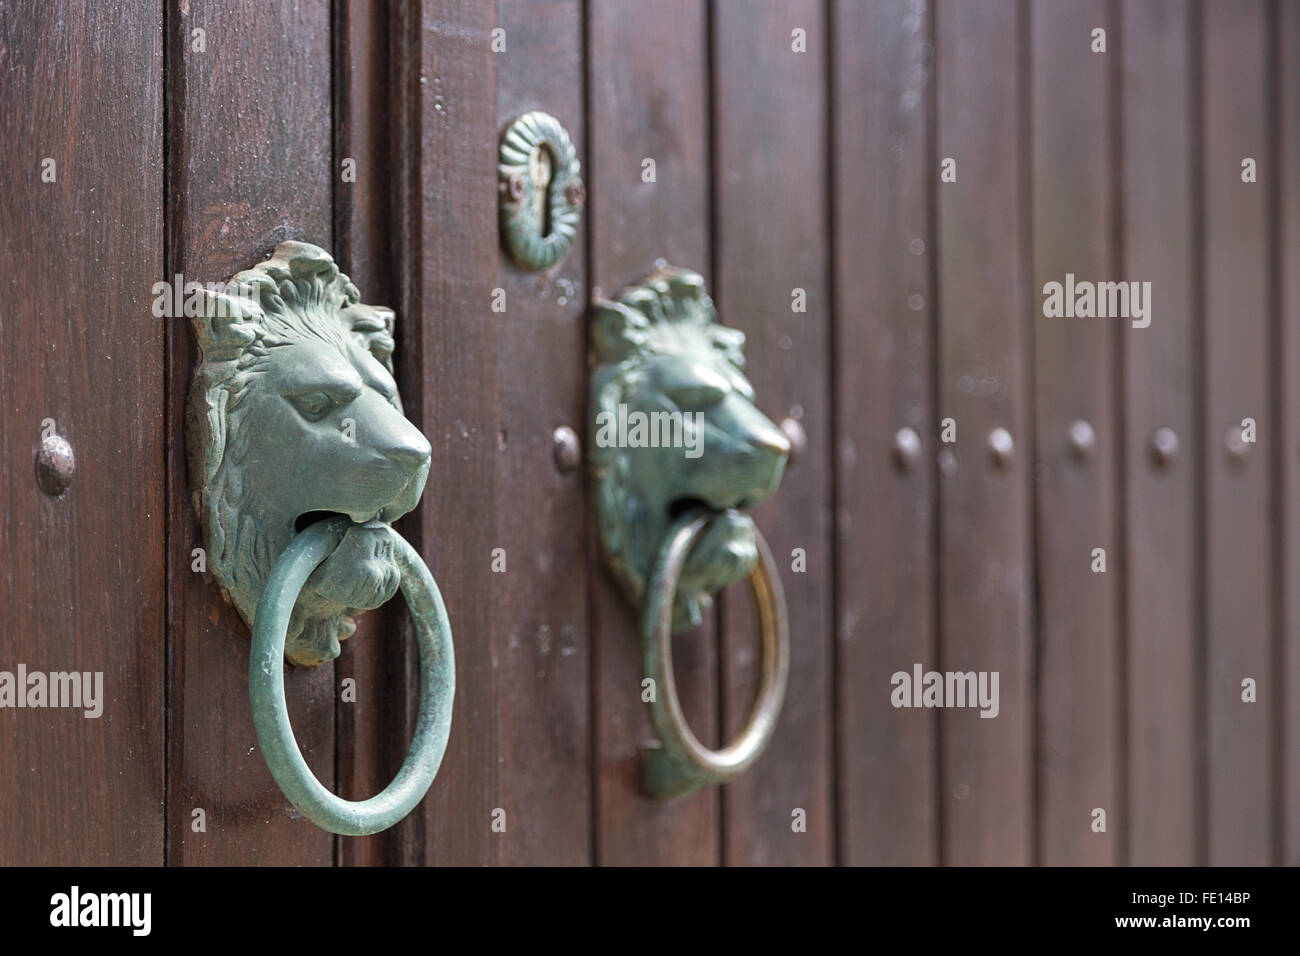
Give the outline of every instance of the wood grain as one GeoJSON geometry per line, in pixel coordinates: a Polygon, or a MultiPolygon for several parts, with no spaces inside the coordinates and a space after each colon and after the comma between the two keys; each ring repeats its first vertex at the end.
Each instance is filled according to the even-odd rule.
{"type": "MultiPolygon", "coordinates": [[[[712,6],[713,131],[715,146],[714,298],[722,321],[747,333],[746,373],[755,388],[759,407],[778,424],[786,417],[803,422],[808,444],[788,468],[776,496],[754,509],[753,516],[777,558],[792,626],[791,677],[779,723],[765,754],[751,770],[723,790],[723,862],[729,865],[817,865],[832,861],[832,606],[830,332],[826,161],[821,145],[827,143],[827,31],[823,6],[811,0],[756,6],[730,0],[712,6]],[[795,548],[803,550],[806,571],[793,572],[795,548]],[[794,51],[794,29],[804,30],[804,51],[794,51]],[[746,69],[757,57],[766,64],[760,72],[746,69]],[[801,311],[794,311],[796,289],[803,290],[801,311]],[[794,826],[798,810],[803,810],[803,828],[794,826]]],[[[726,591],[722,603],[723,738],[730,740],[742,730],[758,686],[757,619],[746,585],[726,591]]]]}
{"type": "Polygon", "coordinates": [[[1204,690],[1208,716],[1208,863],[1248,865],[1272,863],[1274,842],[1272,807],[1274,728],[1270,719],[1270,702],[1282,687],[1271,663],[1273,638],[1271,545],[1271,450],[1280,437],[1270,413],[1270,291],[1268,218],[1276,198],[1272,191],[1265,4],[1256,0],[1229,3],[1207,0],[1203,9],[1204,136],[1202,146],[1204,202],[1205,436],[1203,463],[1206,484],[1205,547],[1207,678],[1204,690]],[[1240,436],[1245,417],[1256,421],[1259,440],[1238,457],[1228,450],[1230,433],[1240,436]],[[1262,171],[1256,183],[1242,182],[1242,158],[1253,157],[1262,171]],[[1258,701],[1243,703],[1243,679],[1256,681],[1258,701]]]}
{"type": "Polygon", "coordinates": [[[892,707],[890,676],[919,664],[936,667],[935,459],[938,431],[934,411],[934,238],[931,227],[934,189],[932,16],[918,16],[909,0],[839,1],[833,9],[834,198],[835,364],[837,635],[839,848],[842,862],[853,865],[929,865],[939,859],[937,713],[892,707]],[[894,435],[904,427],[916,432],[923,450],[910,468],[895,456],[894,435]]]}
{"type": "Polygon", "coordinates": [[[1032,862],[1033,687],[1034,651],[1030,464],[1033,460],[1028,358],[1031,354],[1024,189],[1026,173],[1023,72],[1018,65],[1027,41],[1026,26],[1011,0],[980,0],[936,8],[937,156],[957,160],[957,181],[937,186],[939,350],[937,416],[954,419],[957,430],[950,473],[940,472],[940,671],[998,671],[1000,708],[997,718],[985,719],[973,708],[944,710],[940,719],[943,862],[955,864],[1012,864],[1032,862]],[[987,441],[995,428],[1006,428],[1016,445],[1013,459],[1003,470],[994,464],[987,441]]]}
{"type": "MultiPolygon", "coordinates": [[[[505,619],[499,660],[502,704],[499,713],[501,794],[511,822],[503,861],[523,865],[577,865],[591,862],[591,655],[587,608],[585,476],[581,467],[562,474],[556,466],[552,445],[553,430],[565,424],[582,437],[586,374],[586,232],[581,223],[568,253],[547,271],[523,272],[499,249],[499,285],[506,297],[498,346],[501,430],[499,524],[509,530],[507,574],[484,576],[492,587],[483,599],[498,603],[505,619]]],[[[499,0],[497,21],[505,32],[506,50],[497,56],[497,129],[531,109],[543,109],[561,120],[585,161],[582,24],[582,4],[575,0],[499,0]]]]}
{"type": "MultiPolygon", "coordinates": [[[[187,281],[221,281],[265,258],[281,240],[296,239],[332,247],[331,178],[330,18],[327,4],[264,4],[250,1],[223,5],[172,5],[167,20],[168,222],[167,276],[182,273],[187,281]],[[203,49],[198,49],[194,30],[203,30],[203,49]]],[[[333,858],[333,838],[298,815],[272,779],[256,741],[248,699],[249,629],[232,607],[224,603],[212,575],[191,572],[191,549],[204,546],[192,504],[185,460],[184,405],[197,353],[186,318],[168,321],[169,435],[167,460],[170,648],[169,693],[169,863],[188,865],[329,865],[333,858]],[[206,832],[192,829],[192,810],[206,811],[206,832]]],[[[334,666],[292,669],[286,676],[286,697],[297,740],[313,772],[327,787],[334,788],[334,666]]]]}
{"type": "Polygon", "coordinates": [[[1280,155],[1288,165],[1276,170],[1280,195],[1276,208],[1279,219],[1280,333],[1284,377],[1281,386],[1282,417],[1279,426],[1282,501],[1279,512],[1285,531],[1279,582],[1282,591],[1281,652],[1284,705],[1281,709],[1282,758],[1280,863],[1291,866],[1300,865],[1300,181],[1283,173],[1300,153],[1300,6],[1280,3],[1275,48],[1279,53],[1277,87],[1279,91],[1280,155]]]}
{"type": "MultiPolygon", "coordinates": [[[[587,159],[590,193],[587,220],[592,295],[614,296],[626,285],[644,278],[660,259],[698,271],[710,281],[707,97],[707,23],[704,5],[696,0],[672,0],[651,5],[628,0],[587,5],[587,88],[590,141],[587,159]],[[655,160],[656,182],[642,181],[643,159],[655,160]]],[[[642,794],[640,750],[653,736],[646,707],[640,700],[641,663],[635,616],[604,566],[593,535],[589,545],[596,765],[595,850],[598,863],[647,865],[716,864],[720,858],[719,796],[716,788],[704,788],[687,797],[665,803],[649,799],[642,794]]],[[[673,658],[684,710],[697,736],[708,746],[718,745],[716,639],[710,622],[674,641],[673,658]]]]}
{"type": "MultiPolygon", "coordinates": [[[[503,650],[502,578],[521,573],[527,557],[514,552],[499,523],[502,436],[499,415],[499,316],[491,311],[492,291],[497,285],[496,60],[490,48],[490,31],[496,24],[492,8],[465,0],[395,3],[390,66],[394,85],[394,152],[401,164],[394,185],[399,315],[405,316],[406,334],[400,359],[408,413],[433,444],[433,461],[421,507],[404,528],[434,574],[449,612],[455,638],[457,687],[451,735],[439,775],[420,807],[401,825],[402,861],[432,865],[479,865],[503,862],[521,811],[504,805],[500,779],[500,661],[503,650]],[[507,574],[492,573],[493,548],[507,549],[507,574]],[[493,832],[494,810],[505,810],[506,832],[493,832]]],[[[414,724],[415,668],[409,665],[405,691],[408,707],[407,738],[414,724]]]]}
{"type": "MultiPolygon", "coordinates": [[[[333,6],[334,118],[333,178],[334,256],[361,291],[363,302],[392,306],[396,301],[390,224],[397,209],[392,183],[395,163],[390,130],[388,36],[390,28],[390,5],[384,0],[342,0],[333,6]],[[355,179],[343,179],[344,162],[354,162],[355,179]]],[[[357,630],[335,663],[338,792],[347,799],[361,800],[380,792],[394,778],[408,750],[409,736],[401,732],[406,710],[404,677],[408,656],[415,657],[403,634],[405,611],[400,597],[383,608],[359,616],[357,630]]],[[[337,837],[337,862],[342,865],[381,865],[399,857],[400,832],[388,831],[368,837],[337,837]]],[[[397,339],[404,342],[409,316],[397,315],[397,339]]],[[[408,382],[398,381],[400,391],[407,394],[408,382]]]]}
{"type": "Polygon", "coordinates": [[[116,5],[20,1],[0,6],[0,218],[0,342],[0,409],[0,671],[100,673],[99,716],[85,717],[86,709],[0,709],[0,865],[160,865],[164,846],[165,501],[163,489],[164,399],[163,341],[168,320],[151,316],[152,285],[162,277],[162,10],[156,0],[130,0],[116,5]],[[71,487],[57,499],[38,490],[34,465],[46,422],[72,445],[77,465],[71,487]]]}
{"type": "Polygon", "coordinates": [[[1092,52],[1091,30],[1103,28],[1115,43],[1118,33],[1106,0],[1087,0],[1079,3],[1035,6],[1031,16],[1033,294],[1029,304],[1034,320],[1035,499],[1039,661],[1037,766],[1038,794],[1037,820],[1040,861],[1049,865],[1106,865],[1119,860],[1121,823],[1121,639],[1120,598],[1124,559],[1117,504],[1119,436],[1116,339],[1144,335],[1124,318],[1044,317],[1042,292],[1047,282],[1065,283],[1067,273],[1085,282],[1126,281],[1139,276],[1120,273],[1114,247],[1112,104],[1110,79],[1115,52],[1092,52]],[[1076,423],[1088,424],[1095,438],[1086,458],[1071,446],[1070,429],[1076,423]],[[1096,809],[1105,812],[1105,832],[1093,831],[1096,809]],[[1095,548],[1104,550],[1104,571],[1096,570],[1095,548]]]}
{"type": "Polygon", "coordinates": [[[1121,331],[1123,346],[1126,541],[1124,563],[1110,572],[1127,575],[1127,799],[1120,824],[1127,832],[1127,862],[1136,865],[1189,865],[1197,862],[1203,797],[1199,772],[1201,715],[1198,658],[1199,607],[1197,585],[1200,566],[1197,532],[1201,437],[1197,430],[1198,334],[1194,304],[1194,220],[1190,6],[1178,0],[1126,0],[1121,7],[1122,220],[1120,246],[1123,277],[1151,282],[1157,310],[1148,329],[1121,331]],[[1153,456],[1153,437],[1159,428],[1171,428],[1181,444],[1177,456],[1163,467],[1153,456]]]}

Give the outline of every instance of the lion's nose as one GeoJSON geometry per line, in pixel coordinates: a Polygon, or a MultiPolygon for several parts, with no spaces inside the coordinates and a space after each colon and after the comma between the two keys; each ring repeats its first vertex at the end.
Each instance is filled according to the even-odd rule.
{"type": "Polygon", "coordinates": [[[377,449],[386,457],[406,470],[414,471],[428,464],[431,458],[431,444],[419,429],[403,416],[385,408],[384,427],[380,431],[382,439],[377,449]]]}
{"type": "Polygon", "coordinates": [[[788,438],[780,429],[770,426],[754,437],[754,444],[757,448],[772,452],[778,457],[787,458],[791,451],[791,445],[788,438]]]}
{"type": "Polygon", "coordinates": [[[766,416],[756,415],[752,425],[752,432],[748,437],[752,447],[760,453],[766,455],[775,461],[783,461],[789,458],[791,450],[791,445],[789,440],[782,430],[773,424],[766,416]]]}
{"type": "Polygon", "coordinates": [[[384,454],[392,460],[408,468],[418,468],[429,462],[431,455],[431,445],[422,433],[409,424],[399,437],[384,448],[384,454]]]}

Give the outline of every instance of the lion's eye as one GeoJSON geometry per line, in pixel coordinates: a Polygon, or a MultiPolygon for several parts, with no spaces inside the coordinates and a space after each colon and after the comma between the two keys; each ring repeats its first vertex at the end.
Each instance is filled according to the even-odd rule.
{"type": "Polygon", "coordinates": [[[316,421],[323,417],[334,405],[333,399],[326,392],[318,391],[290,397],[290,401],[301,415],[310,421],[316,421]]]}

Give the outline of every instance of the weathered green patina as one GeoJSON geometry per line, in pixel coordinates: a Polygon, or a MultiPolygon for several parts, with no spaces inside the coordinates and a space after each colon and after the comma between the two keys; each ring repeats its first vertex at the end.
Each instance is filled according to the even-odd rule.
{"type": "Polygon", "coordinates": [[[380,794],[363,801],[347,801],[331,793],[313,776],[294,738],[287,711],[283,681],[285,636],[296,600],[309,576],[339,545],[355,526],[346,517],[317,522],[298,535],[275,563],[257,607],[249,669],[250,700],[258,740],[268,766],[285,795],[307,818],[328,831],[346,835],[367,835],[384,830],[401,820],[420,802],[436,776],[448,740],[455,686],[453,645],[450,626],[442,599],[430,572],[413,548],[395,532],[381,525],[373,531],[387,539],[415,627],[420,663],[420,696],[412,747],[394,780],[380,794]]]}
{"type": "Polygon", "coordinates": [[[770,496],[779,484],[790,448],[787,438],[754,404],[754,392],[743,372],[744,333],[720,325],[699,273],[665,266],[615,300],[594,303],[594,340],[597,362],[591,380],[589,444],[600,536],[607,559],[633,604],[641,606],[649,573],[674,518],[695,504],[716,514],[683,567],[674,607],[673,628],[677,632],[700,624],[715,592],[749,574],[757,559],[754,523],[741,510],[770,496]]]}
{"type": "Polygon", "coordinates": [[[193,321],[201,353],[187,407],[187,437],[191,477],[211,570],[226,596],[254,630],[249,689],[255,725],[269,768],[286,795],[311,820],[334,833],[375,833],[402,819],[422,797],[435,777],[448,739],[454,686],[452,639],[446,612],[427,566],[389,524],[417,505],[430,467],[431,445],[404,416],[392,372],[394,312],[361,303],[358,291],[323,249],[303,242],[285,242],[265,261],[206,292],[204,312],[193,321]],[[376,797],[355,804],[330,794],[310,773],[292,736],[283,691],[283,661],[313,666],[337,657],[340,641],[355,631],[354,614],[386,603],[400,586],[410,606],[421,654],[421,701],[412,751],[392,784],[376,797]]]}
{"type": "Polygon", "coordinates": [[[694,509],[683,514],[670,528],[653,569],[639,623],[644,673],[654,681],[655,693],[650,702],[651,717],[662,746],[644,750],[644,781],[648,794],[664,799],[685,795],[703,785],[729,782],[747,770],[766,748],[778,720],[788,680],[789,664],[788,623],[783,593],[775,564],[765,540],[756,532],[758,559],[749,577],[758,612],[759,634],[759,686],[744,727],[732,742],[716,751],[703,746],[687,724],[678,696],[672,662],[671,615],[679,577],[694,544],[715,517],[705,509],[694,509]]]}
{"type": "Polygon", "coordinates": [[[303,242],[284,242],[270,259],[236,275],[224,288],[207,292],[205,313],[193,320],[201,353],[189,398],[187,428],[190,473],[210,568],[228,598],[249,624],[271,567],[298,529],[331,512],[351,517],[355,525],[307,583],[289,623],[285,655],[296,665],[316,665],[337,657],[340,641],[355,632],[353,613],[385,604],[397,590],[399,575],[393,556],[381,547],[387,536],[363,526],[373,518],[386,525],[416,507],[427,477],[431,451],[428,441],[404,416],[392,374],[394,312],[360,303],[357,289],[323,249],[303,242]]]}
{"type": "Polygon", "coordinates": [[[499,153],[500,225],[504,244],[516,263],[527,270],[546,269],[561,259],[568,250],[575,235],[585,197],[576,150],[567,132],[555,117],[540,110],[523,114],[503,131],[499,153]]]}
{"type": "Polygon", "coordinates": [[[592,306],[596,363],[591,382],[589,444],[600,540],[609,563],[630,601],[642,610],[641,631],[647,674],[657,682],[652,711],[664,750],[650,752],[647,781],[652,794],[673,797],[705,782],[725,782],[747,767],[767,743],[782,701],[788,664],[788,638],[780,587],[770,560],[755,570],[766,549],[751,518],[741,510],[770,496],[779,484],[791,448],[785,434],[755,407],[753,390],[743,371],[744,334],[720,324],[700,274],[664,265],[641,284],[624,290],[616,301],[600,300],[592,306]],[[715,752],[701,747],[685,725],[672,687],[670,634],[699,625],[717,590],[751,576],[764,621],[764,685],[750,722],[736,744],[715,752]]]}

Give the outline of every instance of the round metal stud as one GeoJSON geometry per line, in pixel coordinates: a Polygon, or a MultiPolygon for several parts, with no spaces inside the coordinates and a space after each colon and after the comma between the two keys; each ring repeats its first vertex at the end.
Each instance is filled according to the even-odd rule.
{"type": "Polygon", "coordinates": [[[1177,434],[1171,427],[1163,426],[1154,431],[1151,442],[1151,451],[1153,459],[1157,466],[1161,468],[1166,468],[1172,464],[1178,455],[1180,444],[1177,434]]]}
{"type": "Polygon", "coordinates": [[[902,470],[910,472],[916,468],[920,460],[922,452],[922,442],[914,429],[905,426],[897,431],[893,439],[892,448],[896,463],[902,470]]]}
{"type": "Polygon", "coordinates": [[[790,445],[789,464],[793,465],[806,449],[807,441],[806,433],[800,421],[792,417],[785,417],[780,424],[780,428],[790,445]]]}
{"type": "Polygon", "coordinates": [[[1007,429],[1000,427],[993,429],[989,436],[988,444],[994,463],[1001,469],[1008,467],[1014,458],[1015,447],[1013,438],[1007,429]]]}
{"type": "Polygon", "coordinates": [[[572,472],[580,463],[581,459],[580,441],[572,427],[565,425],[556,428],[553,433],[553,451],[556,467],[562,473],[572,472]]]}
{"type": "Polygon", "coordinates": [[[1241,427],[1235,425],[1228,428],[1225,437],[1225,446],[1230,455],[1235,459],[1242,460],[1248,451],[1248,443],[1244,440],[1241,427]]]}
{"type": "Polygon", "coordinates": [[[71,484],[75,471],[75,458],[70,443],[62,436],[55,434],[44,438],[39,447],[36,459],[36,473],[38,486],[48,495],[55,497],[63,494],[71,484]]]}
{"type": "Polygon", "coordinates": [[[1096,446],[1096,437],[1095,432],[1090,423],[1081,419],[1072,422],[1068,429],[1070,447],[1079,460],[1085,461],[1090,458],[1096,446]]]}

